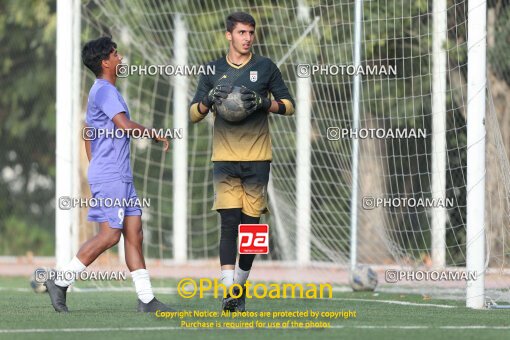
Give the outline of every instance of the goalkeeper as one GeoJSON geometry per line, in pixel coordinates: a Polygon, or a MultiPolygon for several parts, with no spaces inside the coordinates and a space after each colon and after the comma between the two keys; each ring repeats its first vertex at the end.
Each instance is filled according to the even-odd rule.
{"type": "MultiPolygon", "coordinates": [[[[240,254],[238,268],[236,267],[238,224],[259,224],[261,215],[267,212],[266,194],[272,156],[268,119],[269,113],[275,113],[287,117],[294,113],[294,102],[277,66],[268,58],[256,55],[250,51],[255,37],[255,19],[245,12],[235,12],[226,18],[226,38],[229,42],[229,50],[227,55],[210,63],[215,69],[215,74],[202,76],[190,108],[190,118],[193,123],[197,123],[206,117],[210,110],[214,111],[213,149],[212,154],[214,190],[215,190],[213,210],[217,210],[221,218],[221,234],[219,247],[221,270],[221,282],[228,288],[234,283],[244,285],[250,272],[255,254],[240,254]],[[242,104],[250,115],[240,122],[230,122],[215,112],[215,106],[232,91],[233,86],[242,87],[242,104]],[[269,98],[270,92],[275,100],[269,98]]],[[[222,310],[245,311],[245,292],[238,300],[228,296],[222,300],[222,310]]]]}

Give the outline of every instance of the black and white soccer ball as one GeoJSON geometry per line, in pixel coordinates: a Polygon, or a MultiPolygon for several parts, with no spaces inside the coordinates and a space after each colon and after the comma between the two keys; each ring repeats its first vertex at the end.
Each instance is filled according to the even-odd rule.
{"type": "Polygon", "coordinates": [[[216,109],[216,113],[221,116],[225,120],[231,122],[238,122],[243,120],[250,115],[249,114],[244,107],[241,98],[242,94],[241,91],[241,87],[235,85],[232,89],[231,93],[228,94],[227,98],[221,100],[221,103],[215,104],[216,109]]]}
{"type": "Polygon", "coordinates": [[[374,291],[378,283],[377,274],[369,266],[363,265],[357,265],[355,269],[351,271],[350,280],[350,285],[354,291],[374,291]]]}

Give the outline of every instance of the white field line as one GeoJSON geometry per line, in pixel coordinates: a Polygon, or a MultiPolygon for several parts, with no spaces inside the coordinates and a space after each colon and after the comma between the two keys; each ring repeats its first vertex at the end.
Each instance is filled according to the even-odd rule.
{"type": "MultiPolygon", "coordinates": [[[[71,291],[78,292],[113,292],[117,291],[120,292],[124,292],[135,291],[134,287],[131,286],[127,287],[103,287],[97,286],[99,287],[89,287],[83,288],[75,287],[71,287],[71,291]]],[[[152,286],[153,290],[157,292],[164,293],[173,294],[177,293],[177,289],[170,287],[156,287],[152,286]]],[[[0,291],[9,291],[28,292],[33,290],[30,288],[24,288],[4,287],[0,287],[0,291]]],[[[347,287],[333,287],[333,292],[352,292],[352,289],[347,287]]]]}
{"type": "MultiPolygon", "coordinates": [[[[0,334],[29,333],[36,333],[85,332],[94,332],[145,331],[169,331],[176,330],[180,331],[187,330],[193,331],[204,330],[212,330],[209,328],[190,328],[172,327],[118,327],[96,328],[46,328],[24,329],[0,329],[0,334]]],[[[335,325],[323,329],[372,329],[377,330],[392,329],[411,330],[409,329],[424,330],[440,329],[447,330],[464,330],[468,329],[473,330],[510,330],[510,326],[488,326],[484,325],[462,326],[438,326],[440,327],[422,325],[394,326],[383,326],[359,325],[349,326],[335,325]]],[[[300,330],[304,328],[270,328],[273,330],[280,330],[287,331],[290,329],[300,330]]],[[[219,330],[225,330],[232,331],[232,328],[212,328],[219,330]]],[[[256,328],[237,328],[237,330],[251,330],[256,328]]]]}
{"type": "MultiPolygon", "coordinates": [[[[450,308],[458,308],[455,306],[439,304],[417,303],[394,300],[363,299],[355,298],[325,298],[322,300],[328,301],[332,300],[337,301],[355,301],[366,302],[383,303],[401,305],[427,307],[450,308]]],[[[71,292],[87,293],[96,292],[130,292],[135,290],[131,287],[116,287],[94,288],[79,288],[73,287],[71,292]]],[[[161,294],[177,294],[177,288],[161,288],[153,287],[153,292],[161,294]]],[[[0,287],[0,291],[33,291],[29,288],[6,288],[0,287]]],[[[206,293],[203,295],[213,295],[213,293],[206,293]]]]}
{"type": "MultiPolygon", "coordinates": [[[[133,286],[125,287],[101,287],[86,287],[82,288],[76,287],[71,287],[68,292],[78,292],[82,293],[95,292],[93,293],[102,292],[134,292],[135,290],[133,286]]],[[[153,287],[153,291],[157,293],[164,294],[177,294],[177,289],[170,287],[153,287]]],[[[27,288],[1,287],[0,286],[0,291],[30,292],[34,289],[27,288]]],[[[345,287],[333,287],[333,292],[352,292],[352,289],[345,287]]],[[[212,293],[204,292],[204,295],[212,295],[212,293]]]]}
{"type": "Polygon", "coordinates": [[[329,298],[324,300],[352,301],[369,302],[383,303],[401,305],[428,307],[449,308],[457,308],[456,306],[439,304],[419,303],[407,302],[403,301],[391,300],[384,300],[370,299],[348,298],[329,298]]]}

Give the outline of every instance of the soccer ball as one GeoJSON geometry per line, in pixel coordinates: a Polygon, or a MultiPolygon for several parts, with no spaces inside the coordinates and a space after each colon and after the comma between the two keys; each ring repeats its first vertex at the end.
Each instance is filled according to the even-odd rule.
{"type": "Polygon", "coordinates": [[[231,122],[238,122],[244,119],[249,115],[244,108],[241,98],[242,95],[240,91],[242,87],[234,86],[231,93],[228,94],[227,98],[221,100],[221,103],[215,105],[217,114],[221,116],[225,120],[231,122]]]}
{"type": "Polygon", "coordinates": [[[376,287],[378,282],[377,275],[371,268],[367,266],[363,266],[359,265],[351,272],[350,281],[351,288],[355,291],[373,291],[376,287]]]}
{"type": "Polygon", "coordinates": [[[46,268],[39,268],[35,270],[35,271],[32,275],[30,281],[30,285],[32,289],[33,289],[35,293],[45,293],[47,292],[47,288],[44,284],[45,282],[45,278],[47,278],[48,273],[50,269],[46,268]],[[44,276],[43,273],[47,273],[44,276]]]}

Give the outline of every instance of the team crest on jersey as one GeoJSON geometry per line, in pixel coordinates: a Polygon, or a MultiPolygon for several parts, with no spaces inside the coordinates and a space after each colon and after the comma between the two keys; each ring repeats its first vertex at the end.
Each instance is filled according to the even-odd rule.
{"type": "Polygon", "coordinates": [[[256,82],[258,78],[258,72],[256,71],[250,71],[250,81],[252,82],[256,82]]]}

